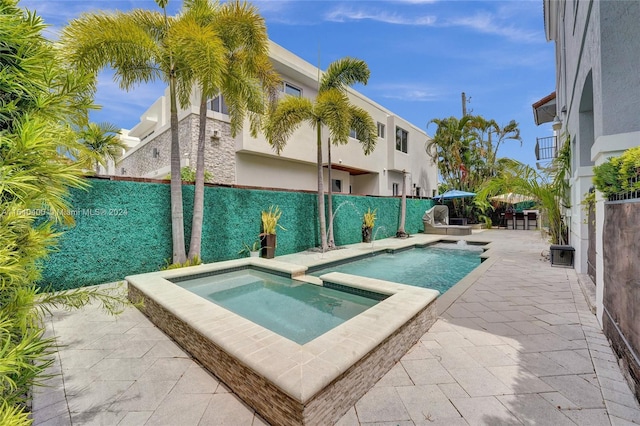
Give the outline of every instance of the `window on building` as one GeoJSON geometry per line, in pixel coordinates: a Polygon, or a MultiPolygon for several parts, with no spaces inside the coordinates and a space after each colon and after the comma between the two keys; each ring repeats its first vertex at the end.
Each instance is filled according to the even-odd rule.
{"type": "Polygon", "coordinates": [[[400,127],[396,126],[396,150],[406,153],[408,153],[408,132],[400,127]]]}
{"type": "Polygon", "coordinates": [[[395,196],[401,195],[400,192],[399,188],[399,184],[397,183],[393,183],[392,186],[392,195],[395,196]]]}
{"type": "Polygon", "coordinates": [[[342,192],[342,180],[332,179],[332,191],[335,192],[342,192]]]}
{"type": "Polygon", "coordinates": [[[357,138],[357,134],[355,129],[350,129],[350,137],[353,138],[357,138]]]}
{"type": "Polygon", "coordinates": [[[226,104],[222,95],[219,95],[214,98],[207,101],[207,109],[227,115],[229,114],[228,108],[226,104]]]}
{"type": "Polygon", "coordinates": [[[285,94],[292,95],[292,96],[301,97],[302,95],[302,89],[299,88],[285,81],[283,90],[285,94]]]}
{"type": "Polygon", "coordinates": [[[384,138],[385,136],[385,126],[383,123],[377,122],[377,136],[381,138],[384,138]]]}

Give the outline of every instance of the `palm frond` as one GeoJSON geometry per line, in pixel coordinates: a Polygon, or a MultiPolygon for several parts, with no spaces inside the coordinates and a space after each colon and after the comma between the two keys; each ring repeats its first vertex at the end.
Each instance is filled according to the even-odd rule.
{"type": "Polygon", "coordinates": [[[62,30],[61,39],[66,59],[77,66],[94,74],[104,67],[109,66],[115,70],[115,79],[123,89],[129,89],[135,84],[154,80],[162,76],[159,69],[161,62],[163,45],[158,43],[164,27],[163,17],[159,13],[143,10],[135,10],[131,12],[100,13],[83,14],[62,30]]]}
{"type": "Polygon", "coordinates": [[[50,287],[44,289],[40,294],[36,302],[36,306],[43,313],[51,314],[53,309],[63,309],[69,311],[83,308],[92,303],[97,303],[102,311],[112,315],[116,315],[123,312],[126,307],[131,306],[131,304],[126,297],[126,288],[122,282],[115,286],[106,288],[94,287],[89,287],[53,292],[50,287]]]}
{"type": "Polygon", "coordinates": [[[314,105],[309,99],[300,97],[288,96],[280,100],[280,101],[264,123],[263,132],[269,143],[275,150],[279,154],[285,146],[287,141],[291,136],[300,126],[305,121],[315,128],[317,120],[314,111],[314,105]]]}
{"type": "Polygon", "coordinates": [[[319,119],[329,130],[331,138],[333,144],[346,144],[349,140],[351,119],[350,118],[350,104],[346,94],[336,89],[331,89],[320,92],[317,97],[314,108],[316,115],[319,119]]]}
{"type": "Polygon", "coordinates": [[[350,125],[351,129],[355,130],[356,136],[362,146],[364,154],[367,155],[371,154],[375,148],[377,141],[377,128],[375,123],[367,111],[359,107],[351,106],[350,111],[351,122],[350,125]]]}
{"type": "Polygon", "coordinates": [[[358,59],[349,57],[345,57],[332,62],[321,77],[319,91],[321,92],[326,90],[335,89],[343,91],[348,87],[358,83],[366,85],[370,76],[370,71],[365,61],[358,59]]]}

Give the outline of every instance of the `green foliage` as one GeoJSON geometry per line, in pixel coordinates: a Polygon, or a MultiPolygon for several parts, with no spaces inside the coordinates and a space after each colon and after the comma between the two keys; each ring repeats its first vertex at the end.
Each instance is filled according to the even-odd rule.
{"type": "Polygon", "coordinates": [[[593,182],[596,188],[607,198],[611,196],[622,192],[622,188],[620,176],[620,157],[607,159],[608,161],[600,165],[593,168],[594,175],[593,178],[593,182]]]}
{"type": "MultiPolygon", "coordinates": [[[[181,175],[181,180],[184,182],[195,182],[196,178],[196,170],[188,166],[185,166],[180,169],[181,175]]],[[[204,172],[205,182],[213,183],[213,175],[209,171],[205,170],[204,172]]],[[[171,175],[169,174],[163,178],[168,180],[171,179],[171,175]]]]}
{"type": "Polygon", "coordinates": [[[640,176],[640,147],[635,147],[627,150],[619,157],[610,158],[602,164],[593,168],[594,173],[593,182],[596,188],[607,198],[617,194],[632,191],[640,190],[640,180],[632,184],[631,179],[640,176]]]}
{"type": "Polygon", "coordinates": [[[375,224],[376,216],[377,209],[374,209],[372,213],[371,208],[369,208],[365,214],[364,212],[363,218],[363,222],[362,226],[365,227],[369,228],[373,228],[375,224]]]}
{"type": "Polygon", "coordinates": [[[192,259],[188,259],[185,261],[180,263],[178,262],[171,263],[170,259],[165,260],[166,264],[162,269],[163,270],[170,270],[182,268],[186,267],[195,266],[202,264],[202,260],[197,256],[196,256],[192,259]]]}
{"type": "MultiPolygon", "coordinates": [[[[513,120],[501,128],[494,120],[488,120],[480,116],[472,116],[468,115],[460,119],[453,117],[441,119],[434,119],[429,122],[438,126],[433,138],[426,146],[427,153],[437,162],[439,173],[442,179],[440,194],[449,189],[457,189],[477,193],[486,182],[499,174],[501,169],[507,165],[509,161],[498,157],[498,152],[501,145],[508,140],[522,142],[517,122],[513,120]]],[[[481,221],[488,219],[481,217],[483,211],[462,200],[453,200],[454,214],[464,217],[481,221]]]]}
{"type": "MultiPolygon", "coordinates": [[[[56,300],[54,296],[39,296],[40,289],[34,284],[40,277],[40,266],[59,236],[53,226],[70,225],[74,222],[67,200],[68,188],[87,188],[87,182],[82,179],[83,165],[72,160],[85,158],[88,154],[86,147],[78,142],[79,136],[74,130],[86,123],[88,109],[93,107],[92,98],[95,82],[93,78],[65,65],[55,45],[42,37],[43,23],[34,13],[21,10],[15,1],[8,0],[0,3],[0,66],[0,216],[0,424],[29,424],[31,420],[25,420],[24,409],[30,388],[43,379],[42,373],[51,362],[50,357],[55,342],[43,337],[42,315],[49,302],[56,300]]],[[[81,305],[71,293],[57,299],[57,304],[66,303],[81,305]]],[[[81,300],[86,303],[99,295],[97,291],[81,300]]]]}
{"type": "Polygon", "coordinates": [[[51,313],[51,308],[62,309],[68,311],[82,308],[91,303],[98,303],[103,311],[108,312],[115,315],[123,312],[129,304],[123,296],[126,291],[126,287],[123,281],[114,286],[109,288],[95,288],[72,289],[55,292],[49,287],[39,294],[37,307],[44,313],[51,313]]]}
{"type": "Polygon", "coordinates": [[[238,255],[244,255],[248,256],[251,252],[256,252],[260,250],[261,248],[261,244],[260,240],[256,240],[250,245],[244,242],[241,244],[243,244],[243,248],[238,252],[238,255]]]}
{"type": "Polygon", "coordinates": [[[261,211],[262,233],[259,235],[275,235],[278,227],[283,230],[287,230],[283,226],[278,223],[282,215],[282,211],[280,210],[279,206],[275,206],[271,205],[268,211],[261,211]]]}
{"type": "Polygon", "coordinates": [[[0,424],[4,426],[29,426],[32,424],[32,420],[29,416],[29,412],[25,412],[23,408],[19,406],[14,406],[10,404],[6,401],[3,401],[0,406],[0,424]]]}
{"type": "Polygon", "coordinates": [[[95,123],[91,122],[83,126],[79,131],[79,141],[86,149],[84,158],[78,159],[81,161],[86,161],[88,166],[92,167],[97,171],[99,165],[106,167],[109,160],[117,161],[127,147],[121,139],[119,134],[120,129],[112,123],[95,123]]]}
{"type": "MultiPolygon", "coordinates": [[[[570,143],[567,136],[563,145],[548,174],[540,174],[530,166],[513,161],[509,162],[502,168],[497,176],[485,182],[477,194],[477,199],[487,200],[494,195],[511,192],[532,197],[548,222],[548,230],[552,244],[567,244],[567,228],[563,219],[563,209],[570,207],[568,203],[568,188],[567,179],[570,169],[570,143]]],[[[488,202],[478,204],[484,213],[492,207],[488,202]]]]}

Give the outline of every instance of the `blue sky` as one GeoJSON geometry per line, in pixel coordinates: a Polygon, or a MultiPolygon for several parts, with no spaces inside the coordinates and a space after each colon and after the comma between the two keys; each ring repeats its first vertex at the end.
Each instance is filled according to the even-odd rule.
{"type": "MultiPolygon", "coordinates": [[[[371,75],[368,85],[355,87],[362,93],[432,135],[437,128],[434,124],[427,126],[431,119],[461,115],[461,91],[471,99],[466,108],[476,114],[495,119],[501,126],[514,118],[520,125],[524,145],[509,142],[500,148],[499,156],[507,156],[529,164],[535,164],[534,149],[536,138],[553,134],[550,123],[538,127],[533,123],[532,103],[553,92],[555,84],[553,44],[545,41],[541,0],[487,1],[423,0],[365,1],[343,0],[328,1],[292,0],[253,1],[266,20],[269,36],[273,41],[311,63],[325,69],[329,63],[341,57],[350,56],[365,60],[370,67],[371,75]]],[[[112,80],[110,71],[101,73],[96,101],[103,109],[92,114],[93,121],[109,121],[123,128],[133,128],[143,111],[165,90],[162,83],[141,86],[129,92],[122,92],[112,80]]],[[[19,5],[37,11],[51,27],[48,33],[52,38],[69,21],[83,12],[102,9],[158,8],[153,0],[124,1],[40,0],[23,0],[19,5]]],[[[182,5],[181,1],[169,0],[169,12],[174,15],[182,5]]]]}

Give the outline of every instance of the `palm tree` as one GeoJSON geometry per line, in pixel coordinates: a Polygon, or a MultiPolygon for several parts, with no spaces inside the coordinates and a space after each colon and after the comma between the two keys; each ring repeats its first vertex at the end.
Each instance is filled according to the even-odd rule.
{"type": "Polygon", "coordinates": [[[115,78],[122,89],[128,90],[139,84],[161,79],[169,84],[171,137],[171,204],[173,255],[173,263],[183,263],[186,259],[183,216],[182,191],[180,176],[180,151],[177,108],[178,100],[184,108],[188,105],[192,87],[193,75],[204,75],[207,71],[212,75],[219,74],[218,50],[210,48],[212,41],[203,37],[192,37],[191,51],[199,54],[178,55],[186,51],[180,48],[181,40],[188,39],[197,28],[184,23],[186,14],[173,18],[166,15],[167,0],[156,0],[163,13],[139,9],[128,12],[100,12],[85,14],[71,22],[62,32],[61,39],[68,61],[79,69],[96,75],[103,67],[112,66],[115,70],[115,78]]]}
{"type": "Polygon", "coordinates": [[[116,161],[127,147],[122,141],[119,136],[120,129],[116,126],[110,123],[95,123],[91,122],[86,125],[79,133],[80,138],[79,142],[88,150],[86,161],[90,162],[95,171],[98,172],[98,166],[107,167],[108,160],[116,161]]]}
{"type": "Polygon", "coordinates": [[[454,116],[443,119],[432,119],[428,124],[435,123],[438,127],[433,138],[429,142],[426,147],[427,152],[438,165],[439,172],[442,177],[445,184],[452,188],[464,189],[468,189],[466,183],[468,172],[468,165],[473,137],[469,129],[468,124],[472,117],[466,116],[459,120],[454,116]]]}
{"type": "Polygon", "coordinates": [[[330,143],[337,145],[348,143],[351,129],[355,129],[357,138],[362,145],[365,155],[371,154],[376,145],[376,126],[369,114],[361,108],[355,106],[350,103],[346,91],[347,87],[357,83],[366,84],[370,73],[365,61],[347,57],[333,62],[320,79],[318,94],[314,102],[306,98],[287,96],[280,100],[267,119],[264,128],[264,132],[269,142],[279,154],[292,134],[303,122],[307,122],[316,132],[317,148],[318,206],[321,246],[323,252],[328,249],[326,220],[324,203],[322,147],[322,126],[326,126],[330,134],[330,143]]]}
{"type": "Polygon", "coordinates": [[[276,82],[280,80],[272,67],[268,57],[268,38],[264,21],[255,7],[245,2],[233,1],[220,6],[207,0],[188,0],[184,2],[185,13],[180,25],[192,30],[181,32],[182,36],[176,50],[179,57],[195,56],[187,62],[197,62],[197,57],[203,53],[193,49],[201,38],[208,40],[208,47],[217,58],[217,73],[211,73],[211,67],[196,69],[192,75],[193,84],[197,84],[200,92],[199,123],[194,200],[191,237],[189,248],[189,259],[194,260],[200,257],[204,211],[205,151],[207,116],[207,100],[212,97],[222,95],[228,108],[231,121],[231,133],[234,137],[241,126],[245,116],[249,116],[252,136],[257,136],[260,115],[265,112],[267,100],[276,96],[276,82]]]}
{"type": "Polygon", "coordinates": [[[569,186],[566,178],[570,171],[570,145],[568,137],[553,162],[549,173],[540,173],[528,165],[512,160],[503,162],[502,167],[497,176],[492,179],[487,180],[477,195],[477,199],[487,199],[496,194],[512,192],[532,197],[541,209],[548,224],[550,237],[552,244],[567,244],[567,228],[563,221],[563,209],[569,208],[569,186]]]}
{"type": "Polygon", "coordinates": [[[492,150],[492,155],[490,159],[488,159],[491,165],[497,165],[497,156],[499,148],[501,144],[508,140],[512,140],[520,142],[520,146],[522,146],[522,139],[520,135],[519,124],[515,120],[511,120],[509,123],[502,127],[500,127],[496,122],[495,127],[495,133],[497,137],[497,140],[495,145],[495,149],[492,150]]]}

